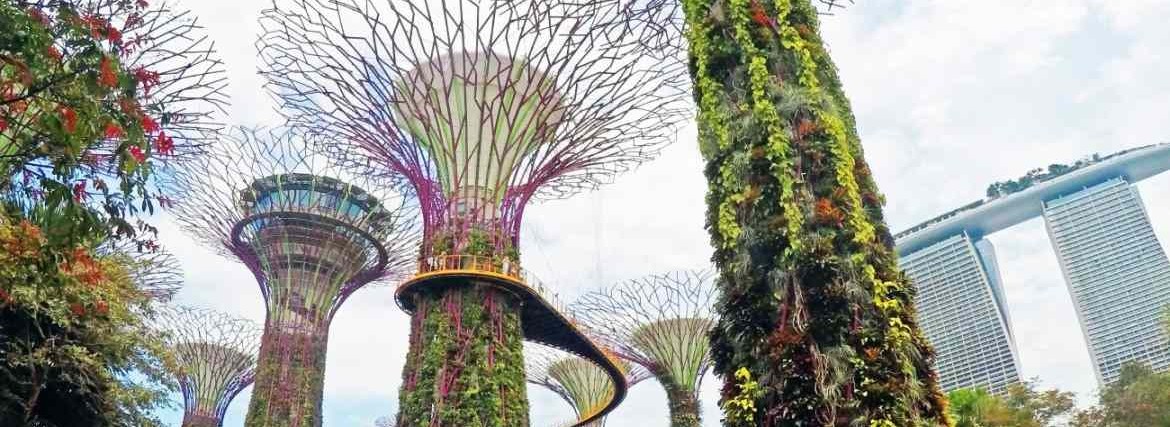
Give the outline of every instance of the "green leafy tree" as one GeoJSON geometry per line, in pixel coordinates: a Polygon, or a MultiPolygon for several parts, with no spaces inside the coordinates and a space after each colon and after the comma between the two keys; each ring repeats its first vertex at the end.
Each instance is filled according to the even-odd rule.
{"type": "Polygon", "coordinates": [[[715,251],[721,297],[716,305],[720,320],[711,335],[715,368],[723,379],[724,422],[729,426],[807,426],[856,425],[876,427],[949,425],[945,399],[932,368],[933,352],[917,325],[913,287],[898,267],[891,236],[882,216],[882,198],[866,163],[851,112],[832,61],[819,34],[818,12],[810,0],[681,0],[698,117],[699,141],[709,183],[707,224],[715,251]],[[744,378],[755,382],[752,393],[745,393],[744,378]]]}
{"type": "Polygon", "coordinates": [[[143,0],[75,0],[39,1],[17,0],[0,3],[0,194],[27,207],[46,204],[69,220],[46,232],[49,239],[69,239],[96,229],[107,229],[126,236],[150,227],[142,223],[132,224],[127,218],[143,210],[152,211],[156,203],[168,203],[152,183],[153,159],[185,153],[202,138],[198,131],[205,130],[208,112],[222,104],[219,62],[210,57],[209,43],[192,33],[194,22],[163,7],[153,7],[143,0]]]}
{"type": "Polygon", "coordinates": [[[1044,427],[1052,425],[1056,421],[1072,414],[1075,407],[1074,394],[1055,390],[1037,391],[1034,381],[1009,385],[1005,395],[993,395],[982,389],[963,389],[952,391],[948,396],[950,413],[955,422],[956,427],[1044,427]]]}
{"type": "MultiPolygon", "coordinates": [[[[148,333],[144,323],[150,311],[150,298],[136,287],[131,271],[117,257],[95,257],[88,246],[80,245],[65,249],[51,245],[40,227],[29,220],[0,215],[0,425],[58,427],[87,426],[150,426],[161,425],[153,413],[165,404],[167,391],[159,342],[148,333]]],[[[95,236],[86,236],[83,241],[96,242],[95,236]]]]}
{"type": "Polygon", "coordinates": [[[1073,427],[1141,427],[1170,425],[1170,372],[1156,372],[1147,366],[1135,363],[1124,365],[1118,379],[1101,390],[1099,405],[1079,413],[1074,418],[1073,427]]]}

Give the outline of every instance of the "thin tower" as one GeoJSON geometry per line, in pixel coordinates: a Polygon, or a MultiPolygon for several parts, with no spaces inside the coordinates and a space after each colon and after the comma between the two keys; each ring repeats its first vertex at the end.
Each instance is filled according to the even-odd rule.
{"type": "MultiPolygon", "coordinates": [[[[584,415],[595,413],[609,402],[616,391],[614,384],[606,372],[587,360],[566,352],[545,346],[533,344],[525,346],[525,357],[527,377],[529,383],[541,386],[555,393],[573,407],[578,420],[584,415]]],[[[621,365],[626,381],[631,387],[648,377],[648,372],[637,366],[632,366],[623,361],[621,365]]],[[[605,417],[585,425],[585,427],[605,427],[605,417]]]]}
{"type": "Polygon", "coordinates": [[[174,213],[186,232],[228,257],[245,264],[255,276],[266,304],[266,319],[254,389],[247,417],[248,426],[319,426],[329,325],[334,314],[355,291],[371,282],[400,276],[412,262],[410,254],[418,246],[408,209],[389,193],[384,193],[355,176],[346,175],[324,159],[313,155],[299,138],[289,132],[237,129],[207,149],[207,155],[186,163],[174,176],[184,191],[174,213]]]}
{"type": "Polygon", "coordinates": [[[601,417],[624,397],[626,384],[615,362],[540,294],[537,284],[520,269],[519,233],[524,209],[532,199],[562,197],[596,186],[650,158],[673,137],[675,125],[686,118],[688,99],[671,75],[635,54],[640,48],[610,12],[585,2],[546,0],[519,2],[446,1],[425,3],[308,0],[268,10],[262,20],[261,57],[269,84],[291,125],[332,145],[331,155],[355,169],[404,186],[418,197],[424,225],[418,273],[398,288],[399,305],[413,314],[411,344],[403,376],[398,423],[405,426],[452,425],[527,425],[522,340],[537,341],[584,356],[607,372],[616,385],[615,397],[595,414],[584,414],[582,423],[601,417]]]}
{"type": "Polygon", "coordinates": [[[175,375],[184,399],[183,427],[222,427],[224,415],[230,403],[238,393],[252,383],[255,373],[257,351],[260,339],[260,328],[252,322],[207,309],[182,307],[164,309],[159,319],[165,342],[176,363],[175,375]]]}
{"type": "Polygon", "coordinates": [[[572,311],[616,350],[619,356],[649,371],[666,391],[672,427],[696,427],[700,425],[699,385],[710,368],[710,350],[708,335],[715,323],[713,273],[708,270],[678,271],[631,280],[605,289],[585,294],[573,304],[572,311]]]}

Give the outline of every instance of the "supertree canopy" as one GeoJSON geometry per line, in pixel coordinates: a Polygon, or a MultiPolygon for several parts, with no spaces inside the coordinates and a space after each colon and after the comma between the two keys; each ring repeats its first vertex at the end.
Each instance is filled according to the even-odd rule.
{"type": "Polygon", "coordinates": [[[268,308],[257,374],[247,419],[249,426],[312,426],[321,424],[321,402],[329,322],[350,294],[372,281],[399,277],[413,262],[412,255],[417,243],[417,231],[401,198],[379,192],[358,177],[346,175],[324,159],[314,156],[300,139],[288,132],[236,129],[219,142],[207,147],[207,155],[183,163],[174,174],[178,188],[184,189],[174,215],[186,231],[224,255],[239,260],[254,273],[268,308]]]}
{"type": "Polygon", "coordinates": [[[160,302],[169,302],[183,285],[183,273],[178,261],[172,254],[164,249],[156,247],[143,247],[132,240],[126,239],[108,239],[96,247],[95,254],[101,257],[116,258],[120,264],[125,266],[131,280],[141,292],[153,300],[160,302]]]}
{"type": "Polygon", "coordinates": [[[257,351],[260,341],[260,330],[254,323],[211,310],[185,307],[170,307],[160,312],[159,323],[165,342],[175,361],[175,372],[184,400],[184,414],[182,427],[221,427],[226,409],[233,398],[253,381],[256,367],[257,351]]]}
{"type": "Polygon", "coordinates": [[[572,0],[498,1],[455,0],[438,2],[335,0],[307,0],[279,4],[264,14],[261,47],[262,71],[291,125],[322,141],[332,156],[350,166],[410,189],[418,198],[424,225],[419,274],[398,288],[399,304],[414,315],[398,420],[401,425],[525,425],[527,418],[521,338],[548,343],[595,360],[615,378],[617,401],[624,395],[624,380],[613,362],[566,318],[540,298],[519,268],[518,236],[524,207],[532,198],[565,196],[597,185],[647,159],[672,138],[675,125],[687,118],[688,93],[678,90],[680,73],[668,73],[636,54],[642,47],[611,10],[572,0]]]}
{"type": "MultiPolygon", "coordinates": [[[[591,361],[551,347],[533,344],[525,346],[525,361],[528,382],[541,386],[557,394],[573,407],[578,420],[589,418],[590,414],[597,413],[606,406],[616,392],[614,384],[607,372],[591,361]]],[[[619,362],[627,383],[631,386],[648,377],[648,373],[639,367],[619,362]]],[[[602,427],[606,423],[603,417],[585,425],[589,427],[602,427]]]]}
{"type": "Polygon", "coordinates": [[[700,426],[698,392],[702,378],[710,367],[708,335],[716,321],[713,309],[714,297],[713,274],[708,270],[697,271],[678,271],[629,281],[604,289],[585,294],[574,303],[571,311],[595,333],[604,337],[604,341],[612,346],[620,357],[646,369],[659,381],[667,392],[672,427],[700,426]]]}

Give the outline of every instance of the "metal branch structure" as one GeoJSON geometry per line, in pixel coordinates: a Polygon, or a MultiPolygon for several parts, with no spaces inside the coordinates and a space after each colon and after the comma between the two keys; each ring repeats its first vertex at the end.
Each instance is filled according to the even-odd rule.
{"type": "MultiPolygon", "coordinates": [[[[32,9],[71,7],[91,25],[108,25],[108,29],[100,30],[117,39],[119,62],[132,73],[138,84],[137,97],[118,100],[120,111],[127,115],[149,117],[153,126],[143,126],[145,136],[156,155],[155,160],[195,155],[212,139],[215,132],[222,129],[222,116],[228,103],[226,67],[215,51],[214,43],[191,12],[173,6],[164,1],[152,2],[146,7],[125,0],[83,0],[64,5],[53,2],[21,1],[32,9]]],[[[119,165],[112,161],[119,149],[120,138],[103,138],[84,150],[81,164],[85,177],[98,177],[118,174],[119,165]]],[[[48,159],[33,159],[16,172],[35,178],[50,175],[54,166],[48,159]]],[[[27,127],[36,119],[37,111],[28,111],[23,117],[9,117],[12,127],[27,127]]],[[[68,57],[73,54],[70,46],[60,46],[60,54],[68,57]]],[[[0,153],[1,157],[28,155],[28,153],[0,153]]]]}
{"type": "Polygon", "coordinates": [[[572,0],[499,1],[485,0],[448,0],[429,2],[397,0],[300,0],[277,3],[263,14],[260,57],[269,88],[292,126],[317,141],[335,160],[409,190],[417,197],[424,222],[418,275],[398,287],[398,304],[413,314],[411,344],[404,375],[398,424],[406,426],[475,425],[523,425],[528,423],[521,339],[545,343],[591,359],[612,377],[617,390],[611,403],[582,423],[603,416],[625,396],[625,381],[614,361],[540,294],[519,268],[518,236],[525,206],[533,199],[562,197],[596,186],[654,156],[674,135],[676,126],[690,117],[685,74],[666,72],[639,54],[644,48],[614,9],[572,0]]]}
{"type": "MultiPolygon", "coordinates": [[[[610,401],[616,392],[614,384],[606,372],[593,362],[551,347],[535,345],[525,345],[525,358],[527,379],[529,383],[541,386],[555,393],[572,406],[579,420],[590,414],[597,412],[610,401]]],[[[627,383],[632,386],[648,377],[649,373],[640,367],[622,362],[621,366],[627,383]]],[[[605,423],[605,416],[584,425],[588,427],[603,427],[605,423]]]]}
{"type": "Polygon", "coordinates": [[[707,337],[716,320],[713,310],[714,298],[713,272],[709,270],[679,271],[649,276],[585,294],[572,305],[572,312],[614,349],[620,357],[646,369],[662,384],[668,396],[672,427],[700,426],[698,392],[702,378],[710,370],[710,348],[707,337]]]}
{"type": "Polygon", "coordinates": [[[127,239],[108,240],[97,246],[95,252],[98,256],[115,258],[126,268],[131,280],[143,294],[155,301],[164,303],[170,301],[183,285],[183,274],[182,269],[176,257],[165,249],[140,247],[135,241],[127,239]]]}
{"type": "Polygon", "coordinates": [[[128,18],[127,29],[122,33],[132,47],[122,61],[142,76],[144,95],[141,101],[143,110],[157,119],[160,132],[151,136],[156,140],[155,147],[165,149],[169,155],[180,157],[199,154],[202,147],[213,140],[215,133],[223,128],[221,121],[228,103],[226,67],[215,51],[214,43],[190,11],[174,8],[164,2],[160,2],[144,12],[128,18]]]}
{"type": "Polygon", "coordinates": [[[170,307],[161,311],[158,321],[166,345],[174,358],[176,366],[175,374],[184,398],[184,408],[183,427],[221,427],[224,415],[230,403],[237,394],[254,381],[261,330],[254,322],[206,309],[183,307],[170,307]]]}
{"type": "Polygon", "coordinates": [[[384,192],[361,177],[348,175],[327,160],[313,154],[298,136],[283,130],[234,129],[221,140],[206,147],[207,154],[181,164],[174,173],[176,187],[184,189],[174,210],[175,217],[188,234],[249,268],[255,276],[268,308],[256,382],[246,421],[249,426],[319,426],[329,323],[336,312],[355,291],[371,282],[400,278],[412,264],[418,242],[413,210],[394,194],[384,192]]]}

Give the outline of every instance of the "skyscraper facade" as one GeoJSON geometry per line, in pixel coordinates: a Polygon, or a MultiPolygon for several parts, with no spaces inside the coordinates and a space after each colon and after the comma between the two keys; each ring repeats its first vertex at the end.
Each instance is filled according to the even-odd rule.
{"type": "Polygon", "coordinates": [[[1132,361],[1144,363],[1158,370],[1170,369],[1170,341],[1159,325],[1162,308],[1170,303],[1170,262],[1155,235],[1137,189],[1119,176],[1079,191],[1045,202],[1043,215],[1085,336],[1098,380],[1106,384],[1116,379],[1123,364],[1132,361]]]}
{"type": "Polygon", "coordinates": [[[989,241],[962,233],[901,257],[901,265],[917,287],[916,303],[921,326],[937,352],[936,366],[943,389],[948,391],[960,388],[984,388],[993,392],[1004,392],[1008,385],[1019,381],[1019,363],[1002,289],[1002,283],[996,262],[994,248],[989,241]]]}

